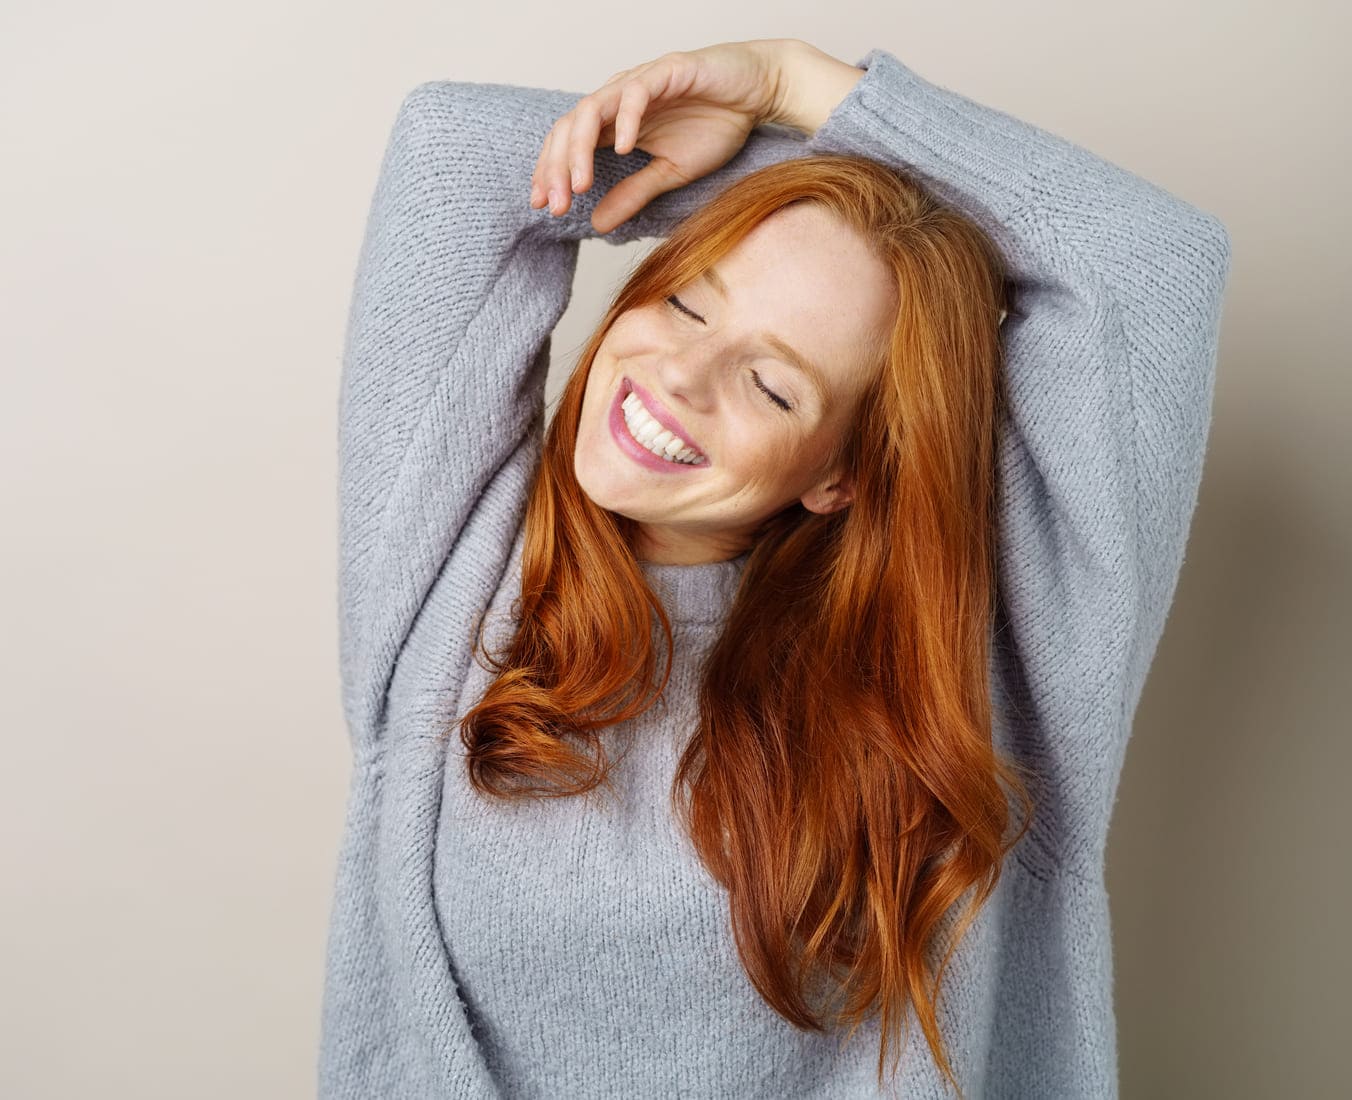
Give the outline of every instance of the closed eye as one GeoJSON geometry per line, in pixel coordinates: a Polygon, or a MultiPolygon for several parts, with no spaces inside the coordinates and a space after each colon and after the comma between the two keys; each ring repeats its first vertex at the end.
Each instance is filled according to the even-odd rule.
{"type": "MultiPolygon", "coordinates": [[[[767,397],[776,406],[786,411],[792,411],[793,407],[788,401],[767,388],[763,383],[758,373],[753,370],[752,375],[756,385],[767,397]]],[[[675,294],[666,297],[666,302],[682,313],[704,324],[703,318],[683,304],[675,294]]]]}

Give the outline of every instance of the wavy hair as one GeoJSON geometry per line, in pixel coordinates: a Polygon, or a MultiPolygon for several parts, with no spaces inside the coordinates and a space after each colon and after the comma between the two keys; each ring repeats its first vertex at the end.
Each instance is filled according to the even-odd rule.
{"type": "Polygon", "coordinates": [[[854,498],[845,510],[817,515],[795,502],[761,524],[727,616],[700,675],[698,727],[684,749],[671,787],[673,805],[701,860],[726,891],[737,950],[751,982],[773,1009],[801,1029],[850,1026],[845,1041],[877,1010],[883,1034],[877,1064],[881,1086],[892,1029],[915,1010],[937,1065],[962,1096],[939,1031],[936,1010],[948,958],[997,884],[1004,856],[1028,828],[1032,807],[1023,768],[994,750],[987,665],[996,592],[999,433],[1005,400],[999,323],[1010,302],[1003,258],[983,230],[902,172],[860,156],[807,154],[748,173],[684,219],[636,266],[586,345],[560,398],[529,493],[514,634],[500,658],[484,650],[482,617],[476,644],[496,677],[459,724],[470,782],[482,793],[503,798],[575,796],[612,783],[601,730],[643,713],[661,697],[671,670],[672,625],[633,553],[637,523],[593,504],[574,478],[573,455],[588,372],[605,334],[623,311],[663,299],[702,274],[770,214],[796,202],[818,202],[871,243],[902,291],[889,337],[877,350],[877,371],[836,454],[854,477],[854,498]],[[1011,817],[1004,786],[1022,802],[1025,822],[1006,840],[1011,817]],[[969,901],[950,937],[945,916],[965,894],[969,901]],[[664,660],[654,651],[653,615],[666,641],[664,660]],[[823,989],[828,1004],[810,1003],[813,988],[823,989]]]}

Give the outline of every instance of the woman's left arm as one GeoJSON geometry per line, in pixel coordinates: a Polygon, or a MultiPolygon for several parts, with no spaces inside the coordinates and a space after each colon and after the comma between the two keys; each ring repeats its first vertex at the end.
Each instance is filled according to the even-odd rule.
{"type": "Polygon", "coordinates": [[[925,80],[886,50],[874,48],[853,66],[798,40],[787,40],[780,49],[782,83],[775,121],[803,131],[814,150],[879,155],[921,175],[932,189],[987,224],[992,214],[1004,219],[1031,207],[1056,228],[1067,246],[1098,272],[1127,305],[1181,294],[1196,301],[1199,288],[1215,297],[1228,272],[1230,239],[1222,221],[1144,179],[1059,136],[925,80]]]}
{"type": "MultiPolygon", "coordinates": [[[[1034,711],[1048,728],[1071,733],[1038,738],[1064,793],[1109,808],[1133,714],[1176,588],[1199,486],[1210,421],[1223,293],[1230,265],[1230,237],[1219,219],[1063,138],[926,81],[885,50],[871,49],[848,74],[843,63],[803,44],[786,58],[782,120],[805,132],[810,151],[863,155],[904,169],[983,226],[1005,255],[1016,293],[1004,328],[1011,417],[1002,450],[1002,592],[1034,711]]],[[[1098,833],[1058,841],[1095,866],[1105,838],[1098,833]]],[[[1106,811],[1078,819],[1105,821],[1106,811]]]]}

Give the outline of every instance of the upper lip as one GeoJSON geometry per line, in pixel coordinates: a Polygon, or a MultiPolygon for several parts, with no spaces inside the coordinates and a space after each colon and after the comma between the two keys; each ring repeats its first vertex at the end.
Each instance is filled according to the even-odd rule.
{"type": "Polygon", "coordinates": [[[626,377],[625,382],[629,390],[635,392],[647,411],[661,426],[680,438],[685,445],[704,455],[702,447],[692,440],[686,431],[672,413],[648,391],[626,377]]]}

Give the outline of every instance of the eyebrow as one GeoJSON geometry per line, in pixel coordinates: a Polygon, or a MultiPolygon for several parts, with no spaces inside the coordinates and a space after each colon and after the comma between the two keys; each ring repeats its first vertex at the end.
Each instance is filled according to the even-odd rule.
{"type": "MultiPolygon", "coordinates": [[[[817,391],[818,398],[825,403],[827,390],[824,375],[814,363],[797,351],[786,342],[773,334],[761,332],[760,338],[783,356],[787,362],[805,375],[817,391]]],[[[705,269],[703,276],[725,300],[729,300],[729,292],[725,283],[713,266],[705,269]]]]}

